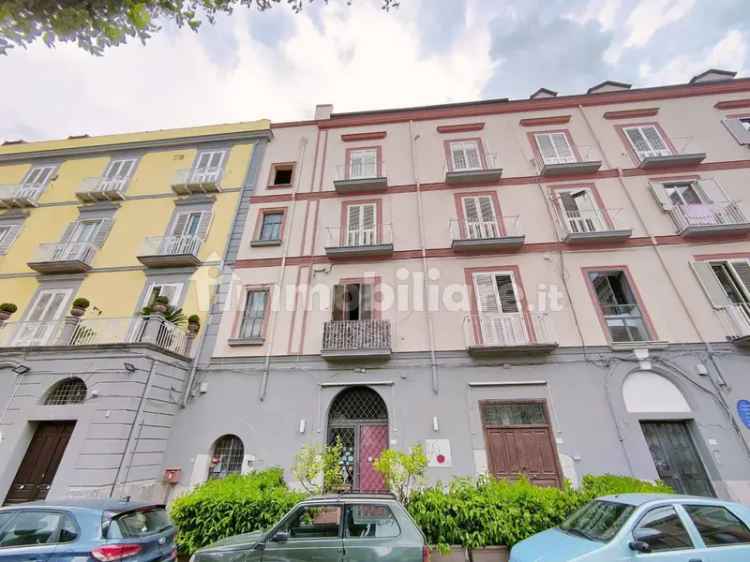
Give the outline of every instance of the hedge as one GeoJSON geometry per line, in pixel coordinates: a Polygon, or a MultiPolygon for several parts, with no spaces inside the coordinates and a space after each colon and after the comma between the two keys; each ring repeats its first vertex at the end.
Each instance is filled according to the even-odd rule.
{"type": "Polygon", "coordinates": [[[177,542],[179,551],[184,554],[191,554],[197,549],[229,536],[266,528],[276,522],[306,495],[288,489],[283,479],[283,471],[277,467],[244,475],[232,475],[220,480],[210,480],[189,493],[178,498],[171,504],[170,515],[178,529],[177,542]]]}
{"type": "Polygon", "coordinates": [[[445,550],[448,545],[458,545],[470,548],[477,548],[492,545],[512,545],[536,533],[558,525],[575,510],[597,496],[631,492],[651,493],[655,492],[670,493],[671,489],[659,483],[654,484],[627,477],[609,475],[599,476],[584,476],[581,488],[575,491],[567,482],[563,488],[543,487],[536,486],[523,479],[513,482],[488,478],[454,480],[447,488],[440,484],[414,493],[408,501],[407,509],[425,534],[428,543],[445,550]]]}

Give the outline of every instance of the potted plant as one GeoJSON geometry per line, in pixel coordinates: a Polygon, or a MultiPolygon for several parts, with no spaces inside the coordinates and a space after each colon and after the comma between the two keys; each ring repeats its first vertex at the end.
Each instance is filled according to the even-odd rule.
{"type": "Polygon", "coordinates": [[[200,329],[200,317],[194,314],[188,317],[188,331],[194,334],[198,333],[200,329]]]}
{"type": "Polygon", "coordinates": [[[157,296],[154,300],[150,308],[151,308],[152,312],[164,314],[166,312],[169,305],[169,301],[168,297],[164,296],[157,296]]]}
{"type": "Polygon", "coordinates": [[[4,321],[9,319],[11,315],[17,311],[17,306],[12,303],[2,303],[0,306],[0,321],[4,321]]]}
{"type": "Polygon", "coordinates": [[[72,307],[70,312],[72,316],[77,317],[82,317],[85,313],[87,309],[90,305],[90,301],[88,299],[79,297],[74,300],[72,304],[72,307]]]}

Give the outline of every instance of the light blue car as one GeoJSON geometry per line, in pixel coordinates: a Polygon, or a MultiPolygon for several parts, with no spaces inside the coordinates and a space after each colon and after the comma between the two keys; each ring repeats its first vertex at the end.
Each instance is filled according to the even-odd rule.
{"type": "Polygon", "coordinates": [[[750,507],[711,498],[660,494],[623,494],[598,498],[577,511],[558,527],[537,534],[515,545],[510,553],[510,562],[750,562],[750,507]]]}

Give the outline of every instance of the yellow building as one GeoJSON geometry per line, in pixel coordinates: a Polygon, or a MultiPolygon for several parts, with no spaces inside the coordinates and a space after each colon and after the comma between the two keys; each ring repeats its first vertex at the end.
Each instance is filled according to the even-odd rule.
{"type": "Polygon", "coordinates": [[[9,502],[44,497],[50,490],[59,494],[110,495],[116,489],[127,493],[139,481],[138,494],[161,479],[160,446],[153,445],[144,453],[132,428],[137,425],[164,445],[172,417],[182,401],[193,370],[191,359],[198,346],[192,340],[204,332],[185,318],[195,314],[205,324],[221,265],[237,251],[231,233],[244,227],[243,201],[248,201],[270,132],[269,120],[254,122],[29,143],[9,141],[0,146],[0,303],[16,304],[17,312],[6,314],[14,307],[0,307],[0,376],[0,400],[0,492],[9,502]],[[58,439],[61,457],[43,460],[60,467],[42,482],[28,482],[28,469],[32,439],[58,439]],[[160,315],[143,316],[142,308],[153,305],[157,296],[168,297],[170,307],[183,309],[185,319],[174,322],[160,315]],[[85,310],[70,310],[77,297],[91,302],[85,310]],[[101,455],[91,455],[94,446],[104,448],[101,455]]]}

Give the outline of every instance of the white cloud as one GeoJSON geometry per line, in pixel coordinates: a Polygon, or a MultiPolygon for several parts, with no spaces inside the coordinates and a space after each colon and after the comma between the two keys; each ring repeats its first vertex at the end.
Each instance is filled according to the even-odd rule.
{"type": "Polygon", "coordinates": [[[580,24],[586,24],[592,21],[597,21],[601,27],[603,31],[609,31],[613,29],[618,14],[623,0],[590,0],[583,9],[566,15],[570,19],[580,24]]]}
{"type": "Polygon", "coordinates": [[[274,49],[250,37],[249,18],[261,18],[264,14],[239,12],[221,22],[223,32],[234,34],[237,46],[230,65],[218,65],[195,34],[187,30],[156,35],[145,47],[135,43],[109,50],[104,57],[93,57],[73,46],[63,44],[52,51],[38,44],[0,59],[0,71],[14,87],[4,88],[0,114],[0,137],[11,138],[36,134],[49,138],[81,133],[96,134],[246,120],[267,117],[277,120],[310,119],[315,103],[334,103],[337,111],[476,99],[493,73],[487,20],[472,22],[448,49],[435,54],[421,55],[418,30],[420,1],[414,0],[409,6],[387,15],[373,2],[361,2],[349,7],[333,3],[322,10],[322,24],[317,27],[308,15],[292,16],[292,33],[274,49]]]}

